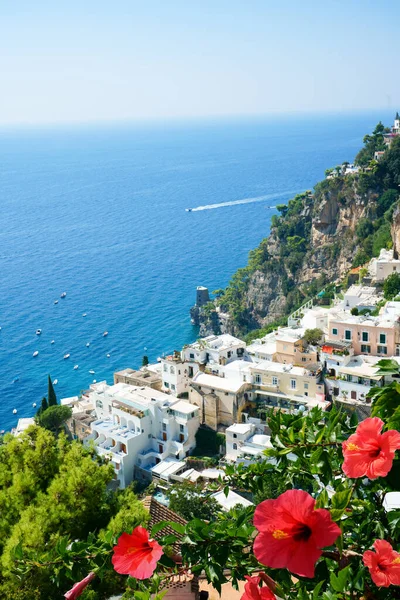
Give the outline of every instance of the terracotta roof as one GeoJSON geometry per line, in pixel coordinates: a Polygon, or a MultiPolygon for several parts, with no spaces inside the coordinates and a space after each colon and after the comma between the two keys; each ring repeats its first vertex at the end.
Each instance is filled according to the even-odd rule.
{"type": "MultiPolygon", "coordinates": [[[[187,521],[159,502],[152,496],[147,496],[141,501],[150,514],[150,520],[148,526],[150,530],[154,525],[163,521],[173,521],[186,526],[187,521]]],[[[175,535],[179,538],[181,538],[177,532],[170,527],[166,526],[156,534],[155,538],[167,535],[175,535]]],[[[180,544],[179,541],[172,545],[175,551],[179,552],[180,548],[180,544]]]]}

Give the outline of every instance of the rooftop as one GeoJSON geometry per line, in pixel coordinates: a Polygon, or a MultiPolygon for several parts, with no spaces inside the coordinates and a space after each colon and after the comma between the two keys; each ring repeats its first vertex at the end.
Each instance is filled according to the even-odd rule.
{"type": "Polygon", "coordinates": [[[240,506],[246,507],[253,506],[253,503],[231,490],[230,489],[226,497],[224,491],[222,491],[212,494],[213,499],[214,497],[224,510],[228,511],[237,505],[242,505],[240,506]]]}
{"type": "Polygon", "coordinates": [[[274,373],[289,373],[292,375],[305,376],[310,375],[310,372],[306,369],[302,367],[294,366],[291,364],[278,363],[276,362],[266,360],[251,366],[251,371],[264,371],[274,373]]]}
{"type": "Polygon", "coordinates": [[[203,373],[199,371],[192,380],[192,384],[193,383],[200,386],[204,386],[212,389],[216,389],[229,392],[236,393],[240,390],[244,383],[243,381],[239,381],[224,377],[224,378],[216,376],[203,373]]]}
{"type": "Polygon", "coordinates": [[[184,467],[186,463],[172,458],[168,458],[161,461],[151,469],[152,473],[159,476],[163,479],[168,479],[170,475],[174,475],[175,474],[184,467]]]}
{"type": "Polygon", "coordinates": [[[229,426],[226,430],[226,432],[244,434],[252,431],[253,427],[250,423],[234,423],[233,425],[229,426]]]}
{"type": "Polygon", "coordinates": [[[180,400],[170,405],[170,408],[175,411],[185,414],[190,414],[195,411],[196,411],[200,410],[198,406],[190,403],[183,400],[180,400]]]}

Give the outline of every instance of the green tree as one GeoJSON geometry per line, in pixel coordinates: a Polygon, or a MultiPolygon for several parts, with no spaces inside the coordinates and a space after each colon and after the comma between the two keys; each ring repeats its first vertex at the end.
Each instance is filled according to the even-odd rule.
{"type": "Polygon", "coordinates": [[[43,397],[41,403],[41,405],[39,409],[37,414],[44,412],[48,407],[47,397],[43,397]]]}
{"type": "Polygon", "coordinates": [[[221,509],[217,501],[201,488],[201,486],[185,482],[185,483],[175,485],[168,493],[170,503],[169,505],[170,509],[178,514],[185,519],[188,520],[195,518],[210,520],[214,518],[221,509]]]}
{"type": "Polygon", "coordinates": [[[60,430],[68,419],[72,417],[72,411],[70,407],[66,406],[53,405],[48,407],[48,408],[39,414],[38,418],[39,424],[46,429],[47,429],[56,433],[60,431],[60,430]]]}
{"type": "Polygon", "coordinates": [[[322,340],[324,334],[322,330],[318,328],[314,328],[312,329],[307,329],[304,334],[303,339],[308,343],[312,345],[316,344],[322,340]]]}
{"type": "Polygon", "coordinates": [[[147,366],[149,363],[149,359],[147,355],[144,355],[142,359],[142,366],[147,366]]]}
{"type": "Polygon", "coordinates": [[[396,295],[400,293],[400,273],[393,273],[387,277],[384,282],[383,287],[384,297],[389,300],[393,299],[396,295]]]}
{"type": "Polygon", "coordinates": [[[394,189],[389,189],[384,192],[378,199],[377,214],[378,216],[382,216],[394,204],[395,204],[399,197],[398,191],[394,189]]]}
{"type": "Polygon", "coordinates": [[[50,375],[48,375],[48,405],[49,407],[57,405],[57,400],[52,381],[50,375]]]}

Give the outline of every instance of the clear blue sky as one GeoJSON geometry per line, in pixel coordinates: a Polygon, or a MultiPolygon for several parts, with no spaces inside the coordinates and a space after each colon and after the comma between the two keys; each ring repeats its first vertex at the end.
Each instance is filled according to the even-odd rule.
{"type": "Polygon", "coordinates": [[[393,107],[400,110],[400,82],[398,60],[400,55],[399,0],[203,0],[13,0],[0,2],[0,123],[30,123],[247,114],[294,111],[335,111],[393,107]]]}

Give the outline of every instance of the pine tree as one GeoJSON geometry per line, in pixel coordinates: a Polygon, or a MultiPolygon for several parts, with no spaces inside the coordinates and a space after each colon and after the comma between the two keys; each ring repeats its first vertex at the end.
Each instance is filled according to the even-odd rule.
{"type": "Polygon", "coordinates": [[[48,377],[48,407],[57,405],[57,400],[52,381],[50,375],[48,377]]]}
{"type": "Polygon", "coordinates": [[[41,402],[41,406],[40,411],[43,412],[48,408],[48,404],[47,399],[46,397],[43,397],[41,402]]]}

